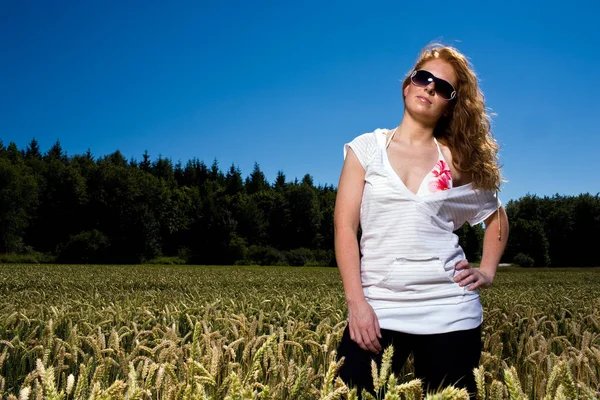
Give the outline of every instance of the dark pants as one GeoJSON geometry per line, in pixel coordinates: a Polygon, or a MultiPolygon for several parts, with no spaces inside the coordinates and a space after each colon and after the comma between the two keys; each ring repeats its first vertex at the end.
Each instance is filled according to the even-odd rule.
{"type": "Polygon", "coordinates": [[[339,377],[350,387],[357,386],[359,395],[364,387],[374,395],[371,371],[371,359],[375,360],[379,370],[384,349],[391,344],[394,348],[391,371],[399,378],[399,383],[403,383],[400,372],[409,355],[413,353],[416,378],[422,379],[424,390],[434,392],[441,388],[450,385],[467,389],[474,399],[476,391],[476,386],[472,370],[478,366],[481,352],[481,326],[474,329],[437,334],[417,335],[381,329],[382,339],[378,339],[382,347],[382,351],[378,354],[363,349],[350,338],[349,326],[345,330],[337,351],[338,359],[345,356],[345,360],[339,371],[339,377]]]}

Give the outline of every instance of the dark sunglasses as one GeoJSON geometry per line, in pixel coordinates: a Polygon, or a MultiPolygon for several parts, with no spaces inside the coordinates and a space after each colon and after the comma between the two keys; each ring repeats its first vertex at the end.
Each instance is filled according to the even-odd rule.
{"type": "Polygon", "coordinates": [[[453,100],[456,96],[456,91],[452,84],[451,84],[445,80],[436,77],[430,72],[426,70],[415,70],[410,77],[411,81],[414,85],[423,87],[427,86],[433,81],[435,85],[435,93],[442,99],[446,101],[453,100]]]}

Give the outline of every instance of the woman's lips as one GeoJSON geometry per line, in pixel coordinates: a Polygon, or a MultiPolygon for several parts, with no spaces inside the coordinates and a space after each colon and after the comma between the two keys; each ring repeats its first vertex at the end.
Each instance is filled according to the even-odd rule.
{"type": "Polygon", "coordinates": [[[426,98],[422,96],[417,96],[418,99],[422,102],[426,104],[431,104],[433,103],[426,98]]]}

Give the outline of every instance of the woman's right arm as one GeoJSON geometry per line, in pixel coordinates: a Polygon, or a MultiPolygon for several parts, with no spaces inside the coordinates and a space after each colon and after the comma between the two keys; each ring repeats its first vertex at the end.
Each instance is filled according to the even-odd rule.
{"type": "Polygon", "coordinates": [[[381,336],[379,324],[375,313],[364,297],[360,273],[360,259],[357,235],[360,217],[360,208],[364,186],[365,172],[354,151],[348,151],[343,167],[338,187],[334,216],[335,250],[336,259],[341,276],[349,312],[349,323],[350,337],[362,348],[376,353],[382,350],[378,340],[381,336]]]}

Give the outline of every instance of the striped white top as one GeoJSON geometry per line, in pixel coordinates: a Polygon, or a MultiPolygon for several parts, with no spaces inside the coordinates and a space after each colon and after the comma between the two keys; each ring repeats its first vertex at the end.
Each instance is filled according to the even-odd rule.
{"type": "Polygon", "coordinates": [[[417,334],[429,334],[476,328],[482,321],[482,311],[478,291],[470,291],[454,282],[455,264],[466,257],[458,242],[458,237],[453,232],[467,222],[474,225],[482,222],[501,205],[494,192],[476,189],[470,184],[424,195],[416,195],[407,188],[393,169],[387,157],[386,138],[387,129],[378,129],[373,132],[360,135],[344,146],[344,158],[351,147],[365,171],[365,183],[360,211],[361,239],[361,280],[365,296],[377,315],[381,328],[417,334]]]}

